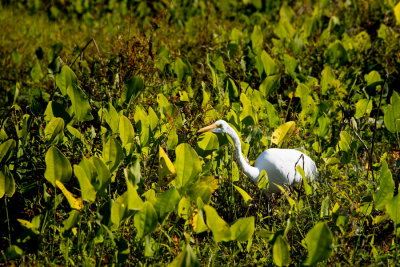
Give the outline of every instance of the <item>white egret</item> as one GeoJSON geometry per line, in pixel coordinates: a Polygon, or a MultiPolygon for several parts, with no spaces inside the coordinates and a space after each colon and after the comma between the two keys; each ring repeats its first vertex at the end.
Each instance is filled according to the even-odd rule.
{"type": "Polygon", "coordinates": [[[262,170],[265,170],[268,176],[269,182],[269,187],[266,193],[271,193],[280,192],[279,188],[274,184],[281,186],[289,186],[297,184],[303,179],[295,167],[298,165],[304,170],[305,176],[312,180],[317,179],[318,173],[315,162],[307,155],[295,149],[283,149],[273,148],[266,150],[259,155],[255,162],[254,166],[250,165],[242,154],[241,143],[238,135],[232,127],[224,120],[219,120],[212,124],[199,130],[198,133],[210,131],[214,133],[227,133],[232,139],[235,146],[235,154],[238,163],[247,177],[257,183],[262,170]]]}

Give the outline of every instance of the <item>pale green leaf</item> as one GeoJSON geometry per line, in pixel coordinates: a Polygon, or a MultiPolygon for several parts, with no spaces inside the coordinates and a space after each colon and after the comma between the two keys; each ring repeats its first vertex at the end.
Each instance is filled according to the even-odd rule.
{"type": "Polygon", "coordinates": [[[105,163],[108,167],[111,173],[115,171],[118,167],[122,160],[123,160],[124,156],[122,148],[120,144],[116,139],[111,136],[110,136],[106,143],[103,146],[103,156],[105,163]]]}
{"type": "Polygon", "coordinates": [[[237,220],[230,228],[231,234],[231,238],[232,240],[241,241],[247,241],[253,236],[255,228],[255,220],[253,216],[252,217],[242,218],[237,220]]]}
{"type": "Polygon", "coordinates": [[[192,249],[188,243],[186,247],[183,251],[182,250],[179,254],[168,266],[171,267],[196,267],[200,266],[200,264],[195,255],[192,249]]]}
{"type": "Polygon", "coordinates": [[[356,104],[356,109],[355,118],[360,118],[366,114],[368,117],[372,109],[372,101],[367,99],[360,99],[356,104]]]}
{"type": "Polygon", "coordinates": [[[234,185],[233,185],[235,189],[239,192],[243,199],[245,204],[247,205],[252,201],[252,197],[244,190],[238,186],[234,185]]]}
{"type": "Polygon", "coordinates": [[[206,204],[203,208],[206,214],[206,219],[207,225],[211,231],[212,231],[215,242],[226,241],[230,241],[231,239],[231,231],[229,226],[218,214],[216,210],[212,207],[206,204]]]}
{"type": "Polygon", "coordinates": [[[178,145],[175,151],[176,155],[176,160],[174,164],[175,168],[177,172],[176,182],[176,186],[179,188],[189,186],[197,181],[199,177],[199,173],[201,172],[201,163],[197,154],[193,148],[189,144],[183,143],[178,145]]]}
{"type": "Polygon", "coordinates": [[[131,143],[133,143],[135,135],[135,133],[131,122],[126,116],[122,115],[120,116],[119,125],[119,130],[120,138],[124,147],[128,144],[131,143]]]}
{"type": "Polygon", "coordinates": [[[88,177],[86,172],[84,171],[82,167],[78,165],[74,165],[74,173],[77,178],[78,179],[81,190],[81,195],[83,200],[85,201],[94,202],[96,198],[96,192],[92,184],[91,183],[91,177],[88,177]]]}
{"type": "Polygon", "coordinates": [[[380,176],[379,185],[376,191],[373,195],[373,198],[377,209],[382,210],[388,202],[392,200],[394,192],[395,184],[393,180],[391,171],[390,170],[386,161],[382,161],[382,164],[380,170],[380,176]]]}
{"type": "Polygon", "coordinates": [[[71,165],[69,161],[59,149],[53,146],[51,146],[48,150],[45,156],[46,169],[44,174],[45,178],[55,186],[55,181],[58,180],[64,183],[69,181],[72,174],[72,169],[71,165]]]}
{"type": "Polygon", "coordinates": [[[158,220],[157,214],[153,206],[150,202],[146,201],[143,207],[140,211],[135,214],[134,219],[134,224],[137,230],[137,237],[141,238],[148,234],[152,232],[156,229],[158,220]]]}
{"type": "Polygon", "coordinates": [[[278,266],[285,266],[289,265],[290,261],[290,255],[289,250],[290,248],[288,243],[284,237],[282,235],[278,235],[276,239],[275,240],[273,247],[273,259],[274,263],[278,266]]]}
{"type": "Polygon", "coordinates": [[[328,258],[332,254],[333,237],[332,233],[328,226],[326,222],[318,222],[307,234],[305,240],[308,252],[307,258],[304,264],[313,266],[322,261],[328,258]]]}

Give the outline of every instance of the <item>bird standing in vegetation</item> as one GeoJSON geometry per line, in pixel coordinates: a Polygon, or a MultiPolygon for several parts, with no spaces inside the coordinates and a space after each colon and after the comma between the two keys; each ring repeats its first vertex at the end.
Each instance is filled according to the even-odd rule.
{"type": "Polygon", "coordinates": [[[301,182],[302,178],[301,174],[297,171],[296,166],[300,166],[304,171],[306,176],[311,180],[316,180],[318,173],[315,162],[305,154],[295,149],[283,149],[273,148],[266,150],[259,155],[255,162],[254,166],[250,165],[242,154],[240,138],[233,128],[224,120],[219,120],[212,124],[199,130],[198,133],[210,131],[214,133],[226,133],[231,137],[234,143],[237,162],[247,177],[257,183],[262,170],[265,170],[268,176],[269,184],[268,193],[280,192],[280,189],[275,185],[284,186],[290,186],[301,182]]]}

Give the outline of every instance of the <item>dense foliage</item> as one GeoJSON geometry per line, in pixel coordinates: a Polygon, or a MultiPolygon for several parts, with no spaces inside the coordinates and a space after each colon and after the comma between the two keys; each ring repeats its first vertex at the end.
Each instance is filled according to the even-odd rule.
{"type": "Polygon", "coordinates": [[[270,0],[186,1],[69,0],[65,1],[24,0],[20,1],[2,1],[0,5],[0,230],[0,261],[7,264],[68,265],[100,265],[114,264],[187,266],[208,265],[361,265],[394,265],[399,259],[400,198],[398,194],[400,158],[400,96],[397,90],[400,83],[400,4],[395,1],[335,0],[274,1],[270,0]],[[271,147],[289,147],[302,149],[316,161],[321,177],[314,185],[304,179],[299,189],[282,188],[282,193],[269,199],[263,194],[267,179],[255,185],[242,174],[234,160],[233,145],[228,137],[211,133],[197,134],[197,130],[217,119],[226,119],[241,136],[244,154],[252,161],[265,149],[271,147]]]}

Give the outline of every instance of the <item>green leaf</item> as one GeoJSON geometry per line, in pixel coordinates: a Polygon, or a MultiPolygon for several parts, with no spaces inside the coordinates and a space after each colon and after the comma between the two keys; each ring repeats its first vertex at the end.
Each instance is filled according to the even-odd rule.
{"type": "Polygon", "coordinates": [[[216,179],[212,176],[205,176],[203,177],[202,177],[193,184],[190,189],[188,193],[191,198],[195,200],[196,200],[201,197],[202,202],[207,204],[210,202],[212,194],[218,187],[218,180],[216,179]]]}
{"type": "Polygon", "coordinates": [[[177,58],[175,62],[173,64],[174,73],[177,75],[178,79],[182,81],[186,76],[191,74],[191,70],[189,65],[180,58],[177,58]]]}
{"type": "Polygon", "coordinates": [[[44,175],[47,180],[55,186],[55,181],[58,180],[64,183],[69,181],[71,177],[72,173],[72,169],[71,165],[69,161],[59,149],[53,146],[51,146],[48,150],[45,156],[46,169],[44,175]]]}
{"type": "Polygon", "coordinates": [[[214,133],[210,132],[205,132],[199,136],[197,144],[198,144],[198,147],[204,151],[209,151],[218,150],[219,148],[219,143],[218,138],[214,133]]]}
{"type": "Polygon", "coordinates": [[[327,62],[331,65],[337,67],[341,66],[347,63],[348,62],[348,58],[347,53],[345,49],[340,41],[336,40],[334,43],[330,44],[324,54],[326,62],[327,62]]]}
{"type": "Polygon", "coordinates": [[[187,244],[185,249],[181,252],[179,254],[168,266],[171,267],[196,267],[200,266],[200,264],[195,255],[193,252],[193,251],[189,244],[187,244]]]}
{"type": "MultiPolygon", "coordinates": [[[[271,128],[275,128],[279,126],[280,124],[280,122],[278,114],[274,106],[269,101],[265,101],[265,104],[267,112],[268,122],[271,128]]],[[[269,78],[274,76],[269,76],[271,77],[266,77],[269,78]]]]}
{"type": "Polygon", "coordinates": [[[345,131],[341,131],[340,135],[340,139],[338,145],[339,143],[339,148],[343,151],[348,151],[350,150],[351,138],[350,134],[349,134],[345,131]]]}
{"type": "Polygon", "coordinates": [[[130,180],[126,178],[127,190],[128,197],[127,198],[127,208],[130,210],[140,210],[144,207],[144,203],[140,196],[138,194],[136,189],[133,185],[130,180]]]}
{"type": "Polygon", "coordinates": [[[120,117],[119,124],[119,128],[120,138],[122,142],[122,144],[125,148],[129,143],[133,143],[134,141],[135,133],[132,125],[130,121],[126,116],[122,115],[120,117]]]}
{"type": "Polygon", "coordinates": [[[94,202],[96,198],[96,192],[92,184],[91,183],[91,177],[88,177],[87,174],[82,167],[78,165],[74,165],[74,173],[77,178],[78,179],[81,190],[82,199],[85,201],[94,202]]]}
{"type": "Polygon", "coordinates": [[[263,50],[260,55],[264,70],[267,76],[270,76],[276,74],[279,70],[279,69],[275,62],[268,53],[264,50],[263,50]]]}
{"type": "Polygon", "coordinates": [[[390,104],[383,108],[384,114],[384,123],[388,131],[392,132],[393,133],[399,133],[400,131],[400,97],[398,93],[394,91],[392,96],[391,99],[391,104],[390,104]]]}
{"type": "Polygon", "coordinates": [[[141,238],[148,234],[152,232],[156,229],[158,220],[157,214],[152,204],[148,201],[146,201],[143,207],[140,211],[135,214],[134,219],[134,224],[137,229],[137,237],[141,238]]]}
{"type": "Polygon", "coordinates": [[[8,166],[2,166],[0,170],[0,198],[1,198],[5,195],[8,197],[12,197],[15,192],[15,181],[12,174],[7,167],[8,166]]]}
{"type": "Polygon", "coordinates": [[[273,133],[271,138],[271,142],[275,144],[279,147],[282,145],[285,140],[289,138],[294,131],[295,129],[295,123],[294,121],[290,121],[288,122],[287,122],[278,127],[273,133]]]}
{"type": "Polygon", "coordinates": [[[180,200],[178,204],[178,216],[184,219],[184,220],[188,220],[191,215],[191,201],[189,197],[187,197],[183,196],[180,200]]]}
{"type": "Polygon", "coordinates": [[[274,33],[281,39],[285,39],[292,40],[296,32],[295,28],[293,27],[287,18],[281,18],[278,24],[274,28],[274,33]]]}
{"type": "Polygon", "coordinates": [[[141,77],[131,77],[133,78],[129,79],[125,86],[126,86],[126,90],[124,91],[123,91],[121,99],[125,104],[129,104],[130,103],[132,99],[136,99],[139,95],[145,88],[144,82],[141,77]]]}
{"type": "Polygon", "coordinates": [[[245,204],[247,205],[252,201],[252,197],[244,190],[238,186],[237,186],[233,184],[234,188],[240,193],[243,199],[245,204]]]}
{"type": "Polygon", "coordinates": [[[50,143],[57,143],[63,140],[64,134],[63,129],[64,131],[64,120],[61,118],[56,117],[52,117],[48,123],[47,124],[44,130],[45,140],[49,142],[50,143]]]}
{"type": "Polygon", "coordinates": [[[77,210],[71,210],[73,211],[69,212],[69,217],[65,220],[63,222],[64,227],[63,228],[63,232],[68,231],[74,227],[76,225],[80,218],[80,212],[77,210]]]}
{"type": "Polygon", "coordinates": [[[189,186],[197,181],[199,177],[199,173],[201,172],[201,163],[197,154],[193,148],[189,144],[183,143],[178,145],[175,151],[176,155],[176,160],[174,164],[177,173],[176,181],[176,185],[179,189],[184,187],[189,186]]]}
{"type": "Polygon", "coordinates": [[[379,73],[380,72],[374,71],[369,72],[368,74],[364,75],[364,78],[367,83],[367,85],[370,85],[383,81],[379,73]]]}
{"type": "Polygon", "coordinates": [[[15,140],[11,139],[9,139],[1,144],[0,147],[0,165],[6,164],[11,158],[14,152],[16,145],[16,144],[15,140]]]}
{"type": "Polygon", "coordinates": [[[329,66],[325,66],[325,67],[321,73],[321,90],[323,95],[325,95],[328,91],[328,89],[337,87],[341,84],[340,83],[336,78],[336,75],[334,74],[333,69],[329,66]]]}
{"type": "Polygon", "coordinates": [[[400,23],[400,2],[395,5],[393,9],[396,21],[396,24],[399,25],[400,23]]]}
{"type": "Polygon", "coordinates": [[[400,194],[398,194],[386,203],[386,212],[394,223],[395,229],[399,226],[400,222],[400,194]]]}
{"type": "Polygon", "coordinates": [[[290,248],[288,243],[285,238],[281,235],[280,236],[279,234],[275,240],[273,247],[273,259],[274,263],[278,266],[286,266],[290,264],[290,255],[289,250],[290,248]]]}
{"type": "Polygon", "coordinates": [[[172,212],[178,204],[180,200],[180,195],[176,188],[174,187],[172,188],[171,188],[159,195],[154,206],[154,207],[158,214],[159,218],[163,216],[167,213],[172,212]]]}
{"type": "Polygon", "coordinates": [[[255,220],[253,216],[252,217],[242,218],[237,220],[230,228],[231,234],[231,238],[232,240],[241,241],[248,241],[253,236],[255,228],[255,220]]]}
{"type": "Polygon", "coordinates": [[[140,143],[142,148],[148,145],[150,136],[150,126],[148,116],[146,112],[141,107],[137,106],[136,106],[135,110],[134,119],[136,123],[136,128],[140,133],[140,143]]]}
{"type": "Polygon", "coordinates": [[[260,54],[263,49],[263,34],[260,27],[261,26],[255,25],[252,33],[251,36],[252,47],[255,54],[260,54]]]}
{"type": "Polygon", "coordinates": [[[118,229],[118,228],[122,221],[126,216],[128,212],[128,201],[129,195],[128,197],[128,192],[125,192],[114,201],[112,203],[111,210],[110,219],[112,223],[112,229],[118,229]]]}
{"type": "Polygon", "coordinates": [[[356,109],[355,118],[360,118],[366,114],[368,117],[372,109],[372,100],[364,99],[360,99],[356,104],[356,109]]]}
{"type": "Polygon", "coordinates": [[[115,171],[118,167],[122,160],[123,160],[124,156],[122,148],[120,144],[116,139],[111,136],[110,136],[106,144],[104,144],[103,149],[103,155],[102,153],[105,162],[109,169],[111,173],[115,171]]]}
{"type": "Polygon", "coordinates": [[[390,170],[386,161],[382,161],[382,164],[380,170],[380,178],[379,185],[376,191],[373,195],[373,198],[377,209],[382,210],[388,202],[392,200],[395,186],[392,176],[392,174],[390,170]]]}
{"type": "Polygon", "coordinates": [[[215,242],[226,241],[230,241],[231,239],[231,231],[229,226],[218,214],[216,210],[212,207],[206,204],[203,208],[206,214],[206,219],[207,225],[212,232],[214,237],[215,242]]]}
{"type": "Polygon", "coordinates": [[[85,121],[92,120],[93,118],[90,105],[86,95],[79,87],[77,78],[74,72],[65,64],[62,68],[60,73],[56,75],[56,83],[58,87],[61,91],[63,95],[68,95],[71,101],[72,105],[72,110],[75,115],[75,118],[80,121],[85,121]]]}
{"type": "Polygon", "coordinates": [[[308,232],[304,240],[307,246],[308,254],[307,258],[304,264],[313,266],[322,261],[326,259],[330,256],[332,252],[333,236],[331,231],[328,226],[326,222],[319,222],[308,232]]]}
{"type": "Polygon", "coordinates": [[[43,76],[43,75],[39,61],[36,59],[34,64],[30,72],[30,75],[33,81],[38,83],[43,76]]]}

